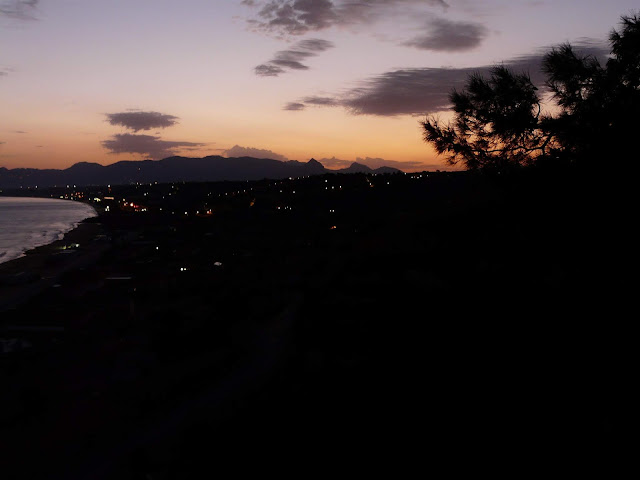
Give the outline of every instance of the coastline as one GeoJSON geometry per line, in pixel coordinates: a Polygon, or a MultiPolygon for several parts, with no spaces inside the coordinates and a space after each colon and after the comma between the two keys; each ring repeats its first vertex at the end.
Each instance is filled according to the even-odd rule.
{"type": "Polygon", "coordinates": [[[73,200],[53,198],[38,196],[26,196],[4,195],[0,194],[0,200],[5,199],[35,199],[50,200],[82,204],[87,207],[93,212],[93,216],[88,216],[79,221],[75,222],[75,226],[63,233],[59,231],[58,236],[62,233],[62,237],[44,244],[33,247],[23,251],[16,258],[14,255],[10,255],[10,260],[1,261],[3,257],[0,257],[0,275],[2,274],[1,269],[6,265],[33,253],[37,253],[38,249],[50,246],[62,240],[72,232],[80,227],[82,223],[89,221],[96,221],[91,219],[100,217],[101,214],[95,206],[88,201],[82,200],[73,200]]]}
{"type": "Polygon", "coordinates": [[[74,229],[64,234],[63,238],[27,251],[22,256],[0,264],[0,312],[20,305],[55,284],[62,275],[72,270],[85,267],[96,261],[109,247],[109,243],[99,238],[104,231],[99,215],[82,220],[74,229]],[[64,248],[73,244],[79,244],[77,248],[64,248]]]}

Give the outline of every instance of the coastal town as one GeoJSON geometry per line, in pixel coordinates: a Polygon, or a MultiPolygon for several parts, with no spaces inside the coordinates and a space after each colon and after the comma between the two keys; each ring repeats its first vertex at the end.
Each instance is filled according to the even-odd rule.
{"type": "MultiPolygon", "coordinates": [[[[558,315],[581,316],[570,295],[587,287],[594,271],[586,272],[580,248],[569,254],[550,245],[525,256],[519,254],[524,243],[544,245],[551,225],[557,238],[572,241],[588,227],[565,191],[548,184],[546,202],[531,204],[532,180],[491,178],[466,172],[426,172],[409,174],[335,174],[251,182],[185,183],[39,189],[37,195],[88,202],[99,212],[59,241],[0,266],[2,365],[5,382],[0,413],[8,457],[38,450],[41,461],[20,466],[34,478],[46,471],[64,472],[70,478],[133,478],[137,468],[161,472],[197,470],[207,464],[212,448],[217,462],[232,464],[243,451],[274,461],[275,445],[268,446],[270,431],[286,432],[288,440],[281,446],[301,456],[320,447],[320,439],[348,423],[352,437],[332,439],[336,448],[346,448],[354,439],[375,450],[378,439],[405,435],[408,423],[446,437],[462,424],[506,432],[513,426],[497,422],[491,411],[521,407],[480,401],[475,404],[486,413],[465,409],[464,400],[467,389],[525,395],[534,380],[526,372],[541,369],[554,377],[553,364],[573,327],[552,322],[558,315]],[[491,381],[506,375],[515,377],[509,386],[491,381]],[[544,359],[535,353],[541,343],[548,346],[544,359]],[[558,344],[547,342],[550,328],[556,333],[558,344]]],[[[543,408],[525,421],[539,429],[555,416],[543,408]]],[[[412,444],[400,442],[384,448],[409,448],[412,444]]],[[[11,195],[35,195],[35,191],[12,191],[11,195]]]]}

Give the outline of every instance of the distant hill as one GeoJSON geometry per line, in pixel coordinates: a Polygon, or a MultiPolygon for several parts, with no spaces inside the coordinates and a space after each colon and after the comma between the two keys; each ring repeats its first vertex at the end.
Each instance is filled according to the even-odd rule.
{"type": "Polygon", "coordinates": [[[349,167],[339,170],[338,171],[338,172],[345,173],[374,173],[374,170],[367,166],[356,162],[353,162],[349,167]]]}
{"type": "Polygon", "coordinates": [[[74,185],[83,186],[93,185],[145,183],[164,183],[180,181],[236,181],[286,178],[331,173],[392,173],[400,171],[389,167],[382,167],[374,170],[366,166],[354,162],[350,167],[339,170],[329,170],[313,158],[307,162],[289,161],[282,161],[249,157],[229,158],[218,156],[209,156],[202,158],[194,158],[174,156],[162,160],[124,161],[105,166],[96,163],[80,162],[64,170],[23,168],[10,169],[0,168],[0,188],[20,188],[74,185]]]}

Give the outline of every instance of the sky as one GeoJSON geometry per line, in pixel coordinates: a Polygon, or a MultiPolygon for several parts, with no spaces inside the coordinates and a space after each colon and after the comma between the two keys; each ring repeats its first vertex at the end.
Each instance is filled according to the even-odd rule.
{"type": "Polygon", "coordinates": [[[618,26],[620,16],[637,11],[637,0],[283,0],[0,0],[0,168],[65,168],[82,161],[107,165],[122,160],[159,159],[174,155],[200,157],[209,155],[244,156],[304,161],[315,158],[329,168],[343,168],[356,161],[375,168],[384,164],[408,171],[447,169],[446,162],[423,140],[419,123],[427,114],[448,118],[448,96],[453,88],[463,88],[468,75],[501,63],[527,73],[542,88],[539,60],[550,47],[567,41],[589,54],[606,58],[608,33],[618,26]]]}

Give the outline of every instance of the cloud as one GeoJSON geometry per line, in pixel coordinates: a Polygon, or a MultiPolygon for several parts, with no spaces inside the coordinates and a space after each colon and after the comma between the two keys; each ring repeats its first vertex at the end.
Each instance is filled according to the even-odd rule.
{"type": "Polygon", "coordinates": [[[107,120],[111,125],[119,125],[136,132],[143,130],[150,130],[156,128],[165,128],[170,127],[178,123],[179,118],[175,116],[164,114],[157,112],[148,112],[133,110],[119,113],[106,114],[107,120]]]}
{"type": "MultiPolygon", "coordinates": [[[[393,70],[362,80],[358,86],[338,95],[330,97],[323,97],[326,106],[340,106],[357,115],[395,116],[400,115],[420,115],[447,110],[450,106],[449,95],[453,89],[462,89],[471,74],[478,73],[487,75],[493,65],[461,68],[418,68],[393,70]]],[[[541,69],[541,63],[549,49],[545,48],[533,53],[504,61],[504,65],[519,73],[526,72],[530,75],[532,82],[542,90],[546,90],[545,79],[541,69]]],[[[604,62],[609,49],[603,42],[587,39],[582,39],[574,44],[575,50],[582,55],[591,55],[604,62]]],[[[306,100],[320,97],[306,97],[297,102],[306,106],[306,100]]],[[[307,103],[318,106],[323,104],[316,101],[307,103]]]]}
{"type": "Polygon", "coordinates": [[[255,17],[248,20],[249,25],[256,30],[283,36],[296,36],[326,29],[335,26],[354,24],[370,23],[385,15],[385,9],[411,4],[434,6],[447,8],[448,4],[443,0],[371,0],[367,1],[339,0],[246,0],[241,3],[257,10],[255,17]]]}
{"type": "Polygon", "coordinates": [[[292,35],[301,35],[311,31],[315,31],[327,28],[337,21],[337,17],[334,4],[328,0],[273,0],[264,2],[254,2],[257,6],[261,7],[258,13],[258,19],[249,21],[253,26],[260,30],[292,35]]]}
{"type": "Polygon", "coordinates": [[[36,16],[37,6],[40,0],[12,0],[8,1],[6,0],[0,2],[0,16],[4,16],[15,19],[22,20],[35,20],[36,16]]]}
{"type": "Polygon", "coordinates": [[[254,68],[255,74],[259,76],[277,76],[289,70],[306,70],[310,68],[302,62],[311,57],[317,56],[320,53],[334,47],[333,43],[325,40],[317,39],[307,39],[298,42],[290,49],[278,51],[271,60],[254,68]]]}
{"type": "Polygon", "coordinates": [[[270,76],[277,76],[283,73],[286,73],[284,69],[275,65],[265,64],[261,64],[254,68],[254,72],[256,75],[265,77],[270,76]]]}
{"type": "Polygon", "coordinates": [[[449,105],[449,94],[451,89],[462,87],[468,76],[478,70],[474,68],[423,68],[421,69],[405,69],[390,71],[368,79],[362,82],[360,86],[349,91],[339,102],[344,107],[352,113],[369,115],[392,116],[406,114],[420,114],[426,112],[445,110],[449,105]]]}
{"type": "MultiPolygon", "coordinates": [[[[323,103],[314,101],[308,103],[317,106],[341,106],[354,114],[363,115],[393,116],[397,115],[416,114],[445,110],[449,105],[449,94],[452,88],[461,88],[469,75],[477,71],[477,68],[422,68],[420,69],[403,69],[386,72],[362,81],[358,87],[349,90],[345,93],[334,97],[323,97],[323,103]]],[[[306,97],[299,101],[306,106],[305,100],[313,99],[319,97],[306,97]]]]}
{"type": "MultiPolygon", "coordinates": [[[[357,157],[355,162],[369,167],[375,169],[385,166],[395,168],[404,171],[408,171],[425,170],[425,163],[414,161],[397,161],[380,158],[364,157],[366,158],[357,157]]],[[[330,158],[325,158],[318,160],[321,163],[327,168],[332,169],[340,169],[349,167],[354,161],[345,160],[334,157],[330,158]]],[[[442,168],[439,164],[437,168],[442,168]]]]}
{"type": "Polygon", "coordinates": [[[294,102],[288,102],[283,108],[284,110],[291,111],[298,111],[303,110],[307,107],[302,103],[294,102]]]}
{"type": "Polygon", "coordinates": [[[484,25],[478,23],[466,22],[456,22],[441,18],[437,18],[430,21],[427,27],[428,31],[425,35],[416,36],[402,45],[414,47],[418,49],[445,52],[458,52],[467,51],[478,47],[487,36],[489,31],[484,25]]]}
{"type": "Polygon", "coordinates": [[[290,102],[286,104],[283,108],[283,110],[292,111],[300,111],[305,109],[309,105],[325,107],[334,106],[341,106],[339,99],[332,97],[312,96],[308,96],[300,100],[300,102],[290,102]]]}
{"type": "Polygon", "coordinates": [[[231,148],[223,151],[223,154],[230,158],[244,157],[265,158],[277,160],[282,161],[286,161],[289,159],[282,155],[276,153],[270,150],[254,148],[252,147],[244,147],[236,145],[231,148]]]}
{"type": "Polygon", "coordinates": [[[339,159],[335,157],[330,158],[324,158],[317,160],[327,168],[332,169],[340,169],[349,167],[353,162],[349,160],[339,159]]]}
{"type": "Polygon", "coordinates": [[[378,158],[366,157],[365,158],[357,157],[356,162],[367,166],[371,168],[376,169],[384,166],[396,168],[402,170],[414,170],[418,168],[421,168],[425,165],[421,162],[411,161],[401,161],[387,160],[382,158],[378,158]]]}
{"type": "Polygon", "coordinates": [[[12,130],[11,133],[20,134],[27,134],[28,132],[20,130],[12,130]]]}
{"type": "Polygon", "coordinates": [[[113,154],[129,153],[140,154],[151,159],[160,159],[175,155],[177,151],[187,149],[193,149],[207,145],[203,143],[172,141],[161,140],[160,137],[148,135],[127,134],[117,134],[109,139],[102,142],[102,146],[108,150],[113,154]]]}
{"type": "Polygon", "coordinates": [[[304,97],[303,101],[305,104],[321,106],[338,106],[339,104],[335,98],[329,97],[314,96],[304,97]]]}

